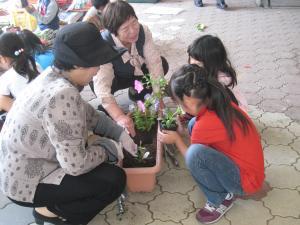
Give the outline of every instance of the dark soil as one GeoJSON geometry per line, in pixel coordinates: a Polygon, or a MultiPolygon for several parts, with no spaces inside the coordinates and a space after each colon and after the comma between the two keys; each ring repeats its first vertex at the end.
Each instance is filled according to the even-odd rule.
{"type": "Polygon", "coordinates": [[[147,167],[151,167],[155,166],[156,162],[157,144],[157,142],[156,137],[155,137],[152,144],[150,144],[142,145],[146,148],[145,152],[149,150],[150,154],[147,158],[140,161],[136,158],[131,155],[126,151],[123,150],[124,155],[123,164],[123,168],[130,168],[147,167]]]}

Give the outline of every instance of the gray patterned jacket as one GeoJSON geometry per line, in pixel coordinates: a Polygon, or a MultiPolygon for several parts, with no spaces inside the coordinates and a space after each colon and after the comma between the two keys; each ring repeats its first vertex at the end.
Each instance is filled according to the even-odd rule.
{"type": "Polygon", "coordinates": [[[6,121],[0,134],[0,188],[5,195],[18,201],[29,202],[33,201],[36,188],[39,183],[61,184],[60,183],[66,173],[75,176],[88,172],[103,162],[107,160],[107,156],[104,145],[87,145],[88,131],[95,131],[99,134],[118,141],[123,129],[102,113],[98,112],[82,99],[77,88],[64,78],[57,74],[50,68],[45,71],[33,81],[28,86],[24,91],[16,100],[6,119],[6,121]]]}

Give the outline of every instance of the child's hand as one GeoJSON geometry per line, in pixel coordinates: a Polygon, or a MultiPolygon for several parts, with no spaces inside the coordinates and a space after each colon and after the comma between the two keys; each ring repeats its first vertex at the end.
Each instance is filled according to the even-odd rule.
{"type": "Polygon", "coordinates": [[[159,130],[158,133],[158,140],[163,143],[166,144],[175,144],[177,140],[181,138],[176,131],[162,130],[164,131],[159,130]]]}

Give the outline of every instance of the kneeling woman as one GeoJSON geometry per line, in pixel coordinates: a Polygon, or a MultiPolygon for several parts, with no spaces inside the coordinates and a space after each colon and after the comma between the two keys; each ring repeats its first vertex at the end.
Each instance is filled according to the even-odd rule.
{"type": "MultiPolygon", "coordinates": [[[[133,87],[135,80],[140,80],[144,74],[149,74],[156,79],[168,72],[168,63],[160,54],[152,39],[152,35],[148,27],[140,24],[134,10],[130,4],[121,0],[117,0],[119,1],[108,3],[103,12],[103,21],[104,25],[107,30],[101,33],[104,39],[113,46],[126,48],[128,50],[121,56],[123,57],[114,60],[110,63],[100,66],[100,69],[96,77],[94,77],[94,87],[96,95],[100,100],[103,107],[114,120],[119,124],[127,128],[131,135],[135,136],[134,125],[132,119],[124,113],[117,103],[113,95],[116,91],[128,88],[133,87]]],[[[154,91],[157,91],[157,88],[153,87],[154,91]]]]}
{"type": "Polygon", "coordinates": [[[58,224],[86,224],[106,206],[116,199],[124,190],[126,179],[124,171],[120,168],[109,163],[115,162],[122,158],[122,147],[134,155],[137,147],[124,129],[119,126],[104,114],[97,111],[82,99],[79,91],[91,81],[92,77],[96,74],[100,64],[107,63],[121,54],[103,41],[98,31],[94,25],[82,22],[68,25],[59,31],[54,43],[54,66],[47,69],[36,79],[30,83],[19,98],[14,103],[7,117],[0,135],[0,188],[4,194],[17,204],[29,207],[35,207],[33,214],[38,225],[47,222],[58,224]],[[88,142],[88,131],[101,135],[88,142]]]}

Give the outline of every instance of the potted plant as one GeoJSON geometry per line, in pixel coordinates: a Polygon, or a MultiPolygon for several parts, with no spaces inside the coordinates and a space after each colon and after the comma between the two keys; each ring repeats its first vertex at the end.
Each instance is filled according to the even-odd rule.
{"type": "Polygon", "coordinates": [[[135,104],[134,105],[131,110],[131,114],[134,122],[136,132],[136,136],[134,138],[135,143],[138,144],[152,144],[154,139],[154,136],[156,136],[157,115],[157,111],[155,108],[155,104],[151,98],[152,97],[148,97],[145,101],[146,102],[139,101],[135,104]]]}
{"type": "Polygon", "coordinates": [[[130,99],[134,101],[134,104],[130,106],[130,111],[135,125],[136,135],[134,138],[135,142],[139,145],[138,150],[138,156],[135,158],[126,152],[124,152],[123,167],[127,175],[127,186],[129,191],[136,192],[150,192],[154,189],[156,182],[156,174],[160,171],[162,164],[162,158],[163,148],[161,143],[157,141],[157,119],[159,111],[159,106],[161,98],[165,95],[165,88],[167,81],[163,78],[156,80],[150,78],[150,75],[145,75],[142,80],[136,80],[135,82],[134,89],[129,92],[130,99]],[[160,88],[155,93],[151,93],[154,86],[160,88]]]}
{"type": "Polygon", "coordinates": [[[156,174],[161,170],[162,164],[163,145],[157,141],[151,145],[139,146],[138,151],[138,156],[135,160],[137,161],[131,160],[132,156],[128,153],[124,151],[123,167],[126,173],[127,177],[127,187],[129,191],[134,192],[151,192],[155,188],[156,182],[156,174]],[[130,161],[131,165],[128,165],[128,161],[130,161]],[[147,167],[144,166],[147,165],[147,167]]]}
{"type": "Polygon", "coordinates": [[[176,120],[178,115],[181,115],[183,111],[182,111],[181,107],[177,107],[176,111],[174,112],[168,108],[164,109],[162,117],[159,119],[160,129],[163,130],[171,130],[176,131],[178,126],[177,124],[177,120],[176,120]]]}

